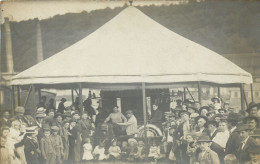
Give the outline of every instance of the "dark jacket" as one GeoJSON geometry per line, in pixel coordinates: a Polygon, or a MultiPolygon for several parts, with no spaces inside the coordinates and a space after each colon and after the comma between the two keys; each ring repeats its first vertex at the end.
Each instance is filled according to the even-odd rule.
{"type": "Polygon", "coordinates": [[[33,139],[26,137],[24,140],[24,151],[27,163],[28,164],[37,164],[39,163],[38,158],[38,154],[37,149],[39,149],[39,147],[38,142],[33,139]]]}
{"type": "Polygon", "coordinates": [[[241,143],[241,139],[238,133],[234,131],[230,134],[230,136],[226,144],[225,155],[230,154],[235,154],[237,157],[237,153],[240,143],[241,143]]]}
{"type": "Polygon", "coordinates": [[[242,141],[240,144],[238,151],[238,158],[240,163],[242,163],[249,162],[251,159],[249,155],[249,154],[248,150],[251,149],[253,149],[257,143],[252,137],[249,137],[243,148],[244,149],[241,149],[242,145],[242,141]]]}

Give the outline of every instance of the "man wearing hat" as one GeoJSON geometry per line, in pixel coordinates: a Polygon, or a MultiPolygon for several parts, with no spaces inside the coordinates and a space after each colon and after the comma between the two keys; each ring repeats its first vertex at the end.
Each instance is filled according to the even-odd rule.
{"type": "Polygon", "coordinates": [[[179,113],[179,117],[181,118],[182,122],[177,128],[175,132],[175,134],[181,138],[182,136],[182,138],[186,138],[186,134],[190,133],[191,131],[190,117],[190,113],[185,110],[181,110],[179,113]]]}
{"type": "Polygon", "coordinates": [[[63,145],[62,141],[61,136],[58,135],[59,127],[57,126],[53,126],[51,127],[52,133],[50,137],[51,142],[54,148],[55,153],[56,157],[56,163],[58,164],[62,164],[63,149],[63,145]]]}
{"type": "Polygon", "coordinates": [[[219,158],[216,152],[212,151],[210,147],[212,141],[210,140],[209,136],[205,135],[203,135],[199,137],[197,142],[199,145],[199,147],[201,151],[198,156],[198,162],[201,164],[220,164],[219,158]]]}
{"type": "Polygon", "coordinates": [[[251,158],[251,161],[246,164],[259,164],[260,162],[260,145],[255,145],[254,147],[248,150],[250,158],[251,158]]]}
{"type": "Polygon", "coordinates": [[[252,134],[255,129],[257,129],[259,121],[257,117],[253,116],[249,116],[244,118],[244,123],[248,124],[250,129],[250,134],[252,134]]]}
{"type": "Polygon", "coordinates": [[[206,124],[207,126],[207,121],[208,121],[207,117],[203,116],[199,116],[195,118],[195,122],[197,126],[197,132],[203,133],[207,133],[206,124]]]}
{"type": "Polygon", "coordinates": [[[63,98],[59,101],[61,101],[58,106],[57,112],[62,113],[60,114],[64,114],[64,112],[66,109],[64,105],[64,104],[67,100],[64,98],[63,98]]]}
{"type": "Polygon", "coordinates": [[[257,143],[253,138],[249,136],[249,133],[250,129],[248,124],[239,124],[236,130],[239,134],[241,138],[241,142],[237,152],[238,152],[238,158],[240,163],[245,163],[250,161],[251,160],[249,152],[249,150],[254,148],[255,145],[257,145],[257,143]]]}
{"type": "Polygon", "coordinates": [[[14,119],[19,121],[21,123],[25,123],[26,122],[24,118],[24,116],[25,108],[21,106],[17,106],[15,109],[15,115],[14,119]]]}
{"type": "Polygon", "coordinates": [[[229,132],[230,130],[230,135],[226,144],[225,155],[230,154],[235,154],[237,157],[237,154],[236,154],[238,149],[241,142],[241,139],[239,135],[235,130],[237,129],[237,125],[240,120],[241,122],[241,120],[243,116],[237,113],[229,113],[228,117],[227,118],[228,126],[230,127],[229,132]]]}
{"type": "Polygon", "coordinates": [[[41,152],[39,148],[39,144],[36,135],[37,137],[37,126],[33,126],[31,127],[27,127],[26,129],[26,133],[27,135],[24,140],[24,151],[27,163],[28,164],[39,164],[39,159],[38,161],[41,152]]]}

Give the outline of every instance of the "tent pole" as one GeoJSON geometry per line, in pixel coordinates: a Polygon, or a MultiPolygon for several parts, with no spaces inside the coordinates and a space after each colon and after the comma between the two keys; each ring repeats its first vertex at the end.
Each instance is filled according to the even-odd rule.
{"type": "Polygon", "coordinates": [[[72,88],[71,90],[72,101],[72,105],[74,102],[74,93],[72,88]]]}
{"type": "Polygon", "coordinates": [[[35,85],[32,84],[32,99],[33,109],[32,114],[34,115],[36,111],[35,108],[36,110],[36,103],[35,92],[36,94],[35,89],[35,85]]]}
{"type": "Polygon", "coordinates": [[[245,110],[244,98],[243,89],[243,84],[240,84],[240,88],[241,102],[241,110],[245,110]]]}
{"type": "Polygon", "coordinates": [[[218,85],[218,96],[220,99],[221,94],[220,96],[220,87],[218,85]]]}
{"type": "Polygon", "coordinates": [[[184,89],[183,102],[186,100],[186,90],[184,86],[183,91],[184,89]]]}
{"type": "Polygon", "coordinates": [[[28,93],[26,97],[25,103],[24,104],[25,109],[27,104],[32,88],[32,86],[30,86],[28,93]]]}
{"type": "Polygon", "coordinates": [[[243,92],[245,103],[246,107],[248,107],[248,104],[247,99],[245,94],[244,87],[243,88],[243,92]]]}
{"type": "Polygon", "coordinates": [[[82,85],[83,84],[79,83],[79,100],[80,110],[80,114],[84,113],[83,112],[83,108],[82,97],[82,85]]]}
{"type": "Polygon", "coordinates": [[[253,84],[250,84],[251,92],[251,99],[253,103],[254,101],[253,88],[253,84]]]}
{"type": "Polygon", "coordinates": [[[41,89],[39,87],[38,92],[38,93],[39,103],[41,99],[41,89]]]}
{"type": "Polygon", "coordinates": [[[145,139],[144,137],[145,141],[145,159],[147,159],[148,155],[148,147],[147,132],[147,121],[146,106],[146,97],[145,88],[145,84],[143,81],[142,86],[142,92],[143,104],[143,108],[144,124],[144,131],[145,139]]]}
{"type": "Polygon", "coordinates": [[[21,104],[20,97],[20,88],[18,84],[17,86],[17,92],[18,106],[22,105],[21,104]]]}
{"type": "Polygon", "coordinates": [[[15,112],[14,113],[15,109],[15,88],[12,84],[12,116],[14,116],[15,112]]]}
{"type": "Polygon", "coordinates": [[[201,84],[199,80],[198,82],[198,96],[199,102],[201,105],[201,84]]]}

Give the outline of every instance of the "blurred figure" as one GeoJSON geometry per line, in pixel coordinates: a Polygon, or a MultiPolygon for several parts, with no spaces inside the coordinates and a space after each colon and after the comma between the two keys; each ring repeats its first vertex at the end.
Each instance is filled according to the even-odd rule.
{"type": "Polygon", "coordinates": [[[227,154],[224,158],[224,164],[237,164],[238,162],[236,156],[233,154],[227,154]]]}
{"type": "Polygon", "coordinates": [[[46,110],[46,100],[47,100],[46,96],[42,96],[38,105],[37,104],[37,109],[41,107],[45,108],[46,110]]]}
{"type": "Polygon", "coordinates": [[[10,127],[10,120],[9,122],[10,115],[10,111],[8,110],[3,110],[2,112],[2,116],[0,120],[0,127],[6,126],[10,127]]]}
{"type": "Polygon", "coordinates": [[[54,109],[56,112],[56,108],[54,104],[54,100],[55,99],[51,98],[48,103],[47,106],[46,114],[48,114],[48,113],[50,109],[54,109]]]}
{"type": "Polygon", "coordinates": [[[59,101],[61,101],[58,106],[57,112],[63,114],[64,114],[64,112],[66,109],[64,105],[64,104],[67,100],[64,98],[63,98],[59,101]]]}

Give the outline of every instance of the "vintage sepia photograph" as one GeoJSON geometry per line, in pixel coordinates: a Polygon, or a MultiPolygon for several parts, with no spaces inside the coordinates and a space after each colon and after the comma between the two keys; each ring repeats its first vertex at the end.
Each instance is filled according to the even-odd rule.
{"type": "Polygon", "coordinates": [[[0,69],[1,73],[0,84],[0,164],[260,164],[260,0],[29,0],[2,0],[0,4],[1,12],[0,69]]]}

